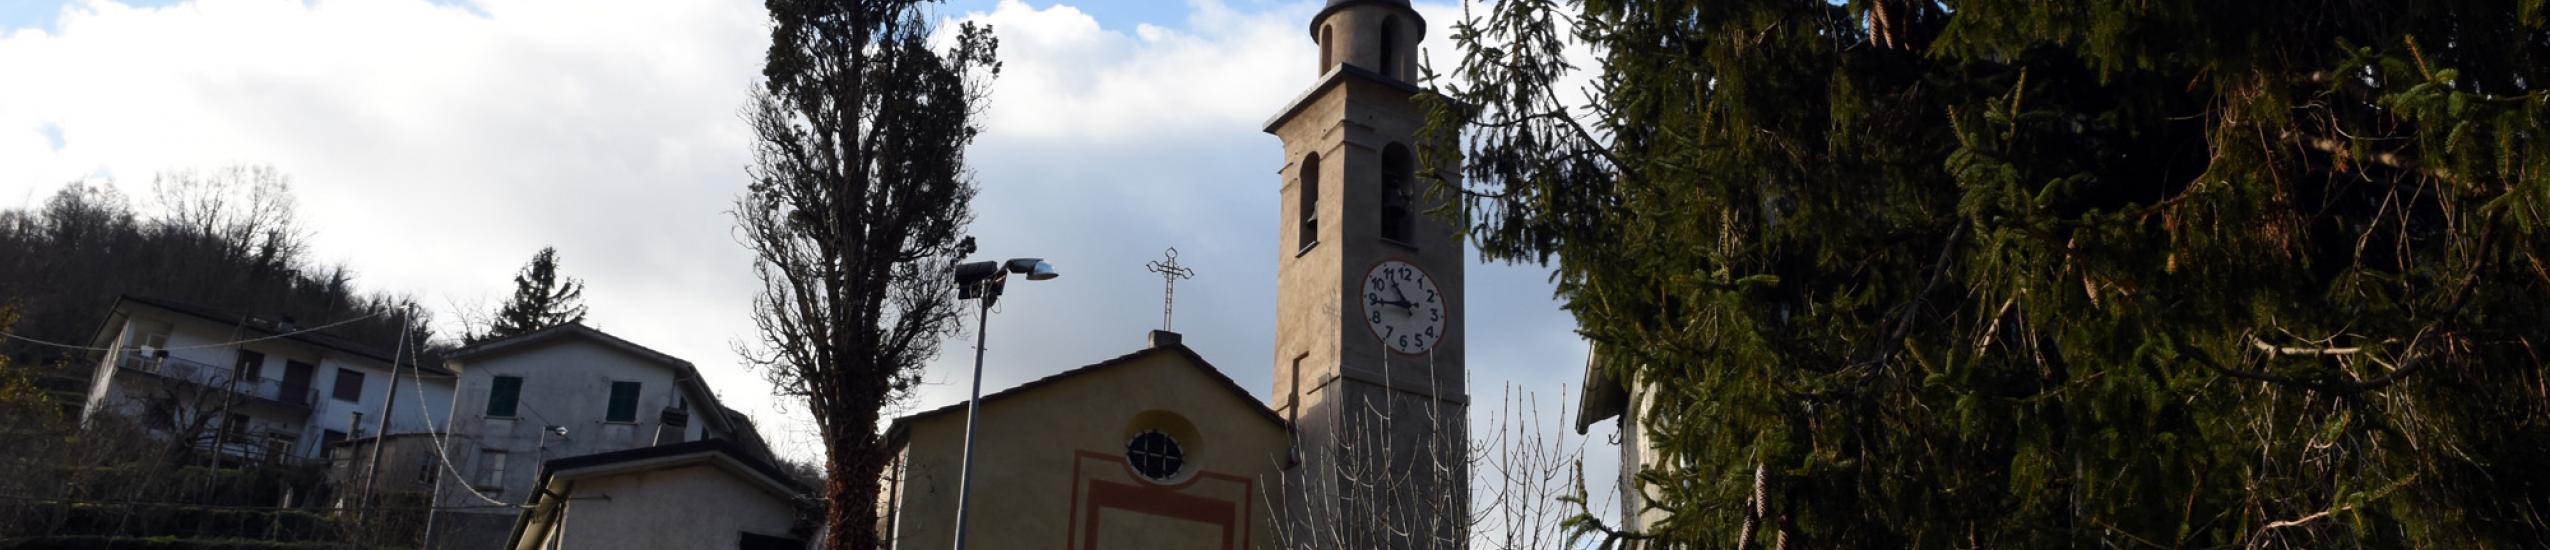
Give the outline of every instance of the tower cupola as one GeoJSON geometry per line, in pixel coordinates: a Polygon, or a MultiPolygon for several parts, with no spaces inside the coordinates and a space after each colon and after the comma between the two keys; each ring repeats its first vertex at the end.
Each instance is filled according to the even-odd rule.
{"type": "Polygon", "coordinates": [[[1404,0],[1329,0],[1324,8],[1311,19],[1310,32],[1320,51],[1319,73],[1325,75],[1341,64],[1353,66],[1403,82],[1415,82],[1416,46],[1421,42],[1426,28],[1423,18],[1404,0]]]}

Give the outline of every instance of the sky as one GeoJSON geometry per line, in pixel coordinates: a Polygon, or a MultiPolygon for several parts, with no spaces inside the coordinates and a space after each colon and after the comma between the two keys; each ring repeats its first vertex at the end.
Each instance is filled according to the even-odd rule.
{"type": "MultiPolygon", "coordinates": [[[[818,457],[807,420],[739,362],[736,347],[754,342],[748,307],[757,284],[728,212],[746,183],[750,135],[740,115],[768,41],[760,2],[724,0],[0,0],[0,207],[31,207],[74,179],[108,180],[145,206],[153,173],[263,163],[291,176],[317,261],[349,265],[363,290],[413,295],[447,321],[456,310],[491,310],[510,290],[510,276],[543,245],[559,248],[563,274],[584,279],[592,326],[696,363],[728,405],[752,414],[785,456],[818,457]]],[[[1314,81],[1315,52],[1305,30],[1319,0],[1067,1],[961,0],[932,7],[941,20],[988,21],[1000,38],[1003,69],[969,160],[981,189],[972,233],[986,258],[1047,257],[1064,275],[1051,281],[1015,281],[990,319],[986,392],[1134,351],[1160,323],[1162,281],[1143,267],[1173,246],[1197,275],[1177,285],[1175,327],[1189,345],[1263,400],[1271,389],[1281,147],[1260,125],[1314,81]]],[[[1553,296],[1545,267],[1470,263],[1466,338],[1475,426],[1487,427],[1508,387],[1538,398],[1553,428],[1559,400],[1574,401],[1587,348],[1553,296]]],[[[905,412],[963,400],[974,333],[970,329],[946,343],[905,412]]],[[[1421,49],[1448,64],[1446,33],[1458,5],[1417,2],[1432,28],[1421,49]]],[[[1615,452],[1600,427],[1585,450],[1589,472],[1608,472],[1615,452]]]]}

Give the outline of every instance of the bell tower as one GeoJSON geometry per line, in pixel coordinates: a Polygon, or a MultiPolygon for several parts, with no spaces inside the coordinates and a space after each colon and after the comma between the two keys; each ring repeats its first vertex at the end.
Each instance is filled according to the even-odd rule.
{"type": "Polygon", "coordinates": [[[1418,135],[1425,115],[1413,102],[1416,50],[1427,26],[1406,0],[1329,0],[1307,29],[1318,52],[1317,80],[1263,128],[1283,141],[1273,406],[1293,426],[1294,452],[1281,480],[1285,501],[1277,529],[1283,547],[1350,548],[1462,548],[1467,529],[1464,247],[1453,226],[1426,214],[1447,199],[1427,197],[1427,187],[1457,174],[1450,166],[1420,174],[1419,154],[1432,145],[1418,135]]]}

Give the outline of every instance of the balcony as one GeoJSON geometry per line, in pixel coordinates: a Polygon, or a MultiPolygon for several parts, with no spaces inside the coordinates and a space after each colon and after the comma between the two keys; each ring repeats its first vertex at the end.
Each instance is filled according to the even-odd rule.
{"type": "Polygon", "coordinates": [[[279,380],[265,379],[232,379],[232,369],[179,358],[151,356],[136,352],[124,352],[117,357],[117,366],[122,369],[151,374],[167,379],[212,388],[225,389],[239,394],[296,408],[307,409],[317,402],[317,391],[306,384],[288,385],[279,380]]]}
{"type": "Polygon", "coordinates": [[[324,466],[329,461],[322,457],[299,456],[293,452],[298,440],[293,434],[275,432],[247,433],[232,431],[218,431],[198,436],[190,445],[193,450],[208,456],[215,454],[234,459],[234,463],[266,464],[299,467],[324,466]]]}

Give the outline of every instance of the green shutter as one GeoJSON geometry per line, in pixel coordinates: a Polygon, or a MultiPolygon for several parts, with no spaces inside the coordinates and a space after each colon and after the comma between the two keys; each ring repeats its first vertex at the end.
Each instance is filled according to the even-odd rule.
{"type": "Polygon", "coordinates": [[[508,418],[517,416],[518,400],[523,379],[519,377],[499,376],[494,378],[487,403],[486,415],[490,417],[504,417],[508,418]]]}
{"type": "Polygon", "coordinates": [[[636,418],[636,412],[638,396],[641,385],[639,382],[612,382],[611,393],[606,421],[617,422],[634,422],[636,418]]]}

